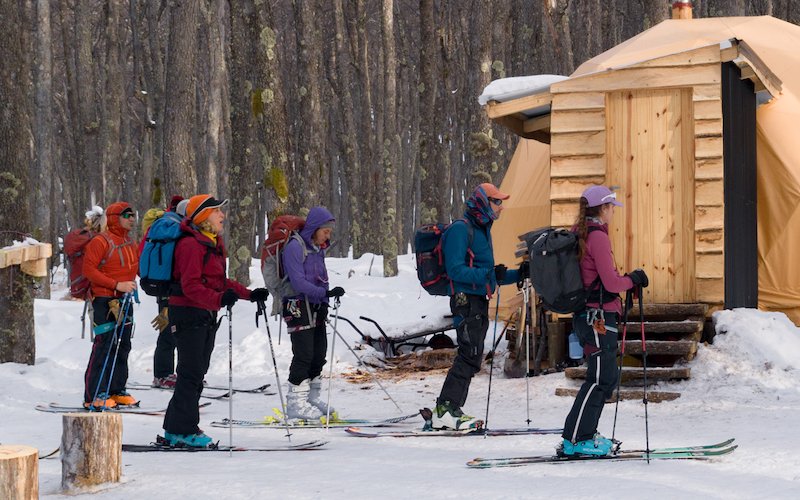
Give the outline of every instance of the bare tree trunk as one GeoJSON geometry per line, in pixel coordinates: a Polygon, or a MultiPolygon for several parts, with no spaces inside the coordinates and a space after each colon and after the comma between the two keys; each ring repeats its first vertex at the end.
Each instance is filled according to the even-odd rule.
{"type": "MultiPolygon", "coordinates": [[[[29,199],[32,204],[33,226],[31,231],[36,239],[53,242],[53,225],[51,221],[51,205],[50,198],[52,193],[53,159],[52,153],[54,132],[53,124],[52,73],[52,41],[50,0],[37,0],[35,4],[36,16],[34,20],[36,33],[36,57],[34,66],[35,103],[34,126],[33,131],[34,135],[35,153],[30,178],[38,180],[29,199]]],[[[43,280],[42,287],[37,293],[37,298],[50,298],[50,280],[43,280]]]]}
{"type": "Polygon", "coordinates": [[[398,243],[396,235],[397,213],[397,174],[400,146],[400,141],[397,130],[397,64],[395,50],[393,0],[382,0],[382,26],[384,57],[384,106],[383,113],[384,141],[379,146],[382,152],[383,176],[382,190],[383,200],[383,214],[381,226],[384,277],[397,276],[397,257],[398,243]]]}
{"type": "MultiPolygon", "coordinates": [[[[29,177],[33,156],[31,139],[33,135],[29,92],[31,88],[29,64],[25,54],[30,54],[29,40],[26,34],[26,20],[15,2],[2,2],[0,6],[0,31],[6,38],[0,47],[0,94],[4,103],[0,112],[0,165],[4,166],[0,174],[0,229],[0,247],[10,245],[14,239],[22,240],[32,227],[33,222],[26,198],[31,191],[31,183],[29,177]]],[[[0,317],[4,318],[0,324],[0,363],[10,362],[34,364],[35,357],[33,295],[36,280],[21,272],[17,265],[0,269],[0,317]]]]}
{"type": "Polygon", "coordinates": [[[95,92],[97,87],[92,50],[94,22],[97,16],[93,11],[91,3],[87,1],[77,1],[74,14],[76,93],[77,99],[78,127],[75,132],[79,138],[80,155],[79,160],[83,168],[78,177],[89,188],[81,190],[89,195],[81,198],[84,202],[106,204],[104,170],[100,161],[102,157],[99,138],[100,119],[96,111],[97,99],[95,92]]]}
{"type": "Polygon", "coordinates": [[[230,180],[231,191],[237,196],[234,202],[235,210],[231,210],[229,266],[233,277],[244,284],[249,284],[249,271],[252,243],[255,234],[256,180],[263,176],[263,156],[266,152],[262,139],[259,121],[263,113],[262,94],[265,85],[263,72],[265,53],[260,43],[260,24],[255,5],[250,1],[241,1],[231,4],[232,45],[231,50],[231,101],[232,145],[230,180]]]}
{"type": "Polygon", "coordinates": [[[195,124],[195,85],[194,76],[197,53],[197,25],[199,17],[199,0],[182,0],[171,5],[169,36],[167,51],[164,124],[163,130],[164,138],[163,164],[164,172],[164,186],[167,196],[177,193],[197,193],[198,186],[191,124],[195,124]]]}
{"type": "Polygon", "coordinates": [[[105,71],[106,75],[105,88],[105,98],[102,105],[105,109],[100,134],[103,151],[102,160],[103,169],[109,168],[114,174],[104,181],[104,194],[106,199],[114,200],[122,199],[124,190],[125,178],[131,174],[124,168],[121,159],[121,142],[122,102],[125,91],[123,80],[124,76],[124,62],[121,56],[122,49],[121,45],[126,42],[122,25],[123,13],[121,0],[110,0],[107,4],[107,11],[105,31],[106,57],[105,71]]]}

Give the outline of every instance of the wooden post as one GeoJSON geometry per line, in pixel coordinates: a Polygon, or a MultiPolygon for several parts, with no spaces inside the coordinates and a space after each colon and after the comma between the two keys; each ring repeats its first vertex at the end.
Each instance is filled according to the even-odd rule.
{"type": "Polygon", "coordinates": [[[0,499],[17,499],[21,500],[38,499],[38,449],[23,445],[0,445],[0,499]]]}
{"type": "Polygon", "coordinates": [[[107,412],[99,413],[72,413],[63,415],[63,429],[61,445],[62,469],[62,488],[65,492],[97,484],[121,481],[121,462],[122,415],[107,412]]]}

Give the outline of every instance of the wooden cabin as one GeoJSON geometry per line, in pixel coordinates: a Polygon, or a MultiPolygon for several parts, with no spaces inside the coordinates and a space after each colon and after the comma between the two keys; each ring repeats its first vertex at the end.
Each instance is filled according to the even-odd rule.
{"type": "MultiPolygon", "coordinates": [[[[799,27],[767,16],[751,18],[727,18],[668,20],[581,65],[571,76],[527,95],[492,99],[484,106],[489,117],[522,137],[549,146],[549,154],[536,164],[518,165],[518,169],[549,169],[544,190],[549,198],[549,225],[572,226],[581,194],[588,185],[605,184],[617,190],[624,207],[618,208],[610,228],[617,264],[622,272],[643,267],[650,277],[651,286],[646,290],[645,302],[664,304],[705,303],[711,311],[724,307],[758,307],[786,312],[796,323],[800,323],[800,265],[784,251],[800,245],[800,155],[791,149],[800,112],[798,100],[778,75],[798,74],[798,56],[791,53],[800,41],[799,27]]],[[[519,223],[500,219],[494,229],[495,240],[517,236],[519,223]],[[502,235],[505,227],[516,224],[514,234],[502,235]]],[[[512,256],[498,256],[498,261],[512,263],[512,256]]]]}

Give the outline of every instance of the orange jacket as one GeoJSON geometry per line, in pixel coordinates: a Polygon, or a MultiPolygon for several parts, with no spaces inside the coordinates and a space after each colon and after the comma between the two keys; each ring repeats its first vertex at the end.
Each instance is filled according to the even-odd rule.
{"type": "Polygon", "coordinates": [[[124,209],[130,207],[127,203],[119,202],[111,205],[106,209],[107,217],[107,230],[94,237],[86,246],[83,268],[83,273],[91,284],[92,295],[96,297],[119,297],[123,295],[116,290],[116,284],[122,281],[134,281],[138,271],[139,254],[135,243],[128,238],[128,232],[122,228],[119,222],[119,215],[124,209]]]}

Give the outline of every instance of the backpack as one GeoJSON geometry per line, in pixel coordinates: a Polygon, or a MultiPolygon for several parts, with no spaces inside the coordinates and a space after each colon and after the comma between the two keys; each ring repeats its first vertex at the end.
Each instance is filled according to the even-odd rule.
{"type": "Polygon", "coordinates": [[[299,234],[305,223],[305,219],[299,216],[283,215],[276,218],[269,226],[267,237],[262,246],[261,257],[261,268],[265,286],[273,298],[272,316],[278,314],[284,297],[289,297],[297,294],[296,293],[284,272],[282,257],[282,251],[291,238],[297,239],[301,245],[304,261],[307,254],[307,250],[305,242],[299,234]]]}
{"type": "Polygon", "coordinates": [[[182,217],[174,212],[165,212],[163,216],[154,221],[147,232],[146,240],[140,255],[139,266],[140,285],[146,294],[158,297],[166,297],[174,294],[172,277],[173,269],[174,253],[177,241],[183,236],[181,225],[182,217]]]}
{"type": "Polygon", "coordinates": [[[86,246],[97,233],[96,233],[83,228],[79,229],[75,229],[67,234],[64,238],[64,253],[66,257],[69,270],[70,288],[70,295],[75,298],[84,299],[88,298],[90,287],[90,282],[83,274],[84,251],[86,246]]]}
{"type": "Polygon", "coordinates": [[[469,222],[463,219],[459,219],[450,224],[429,224],[421,226],[415,231],[414,246],[416,253],[418,279],[423,288],[431,295],[446,296],[452,294],[454,290],[451,279],[447,276],[445,258],[443,250],[443,240],[448,229],[457,222],[462,222],[467,225],[468,233],[468,244],[469,266],[472,267],[474,255],[471,249],[473,238],[473,227],[469,222]]]}
{"type": "MultiPolygon", "coordinates": [[[[579,248],[579,238],[577,234],[566,229],[544,228],[527,234],[523,237],[529,249],[531,279],[534,289],[541,297],[545,308],[554,312],[564,314],[573,313],[584,309],[591,292],[599,278],[588,289],[584,287],[578,258],[579,248]]],[[[600,228],[588,227],[589,233],[600,228]]]]}

